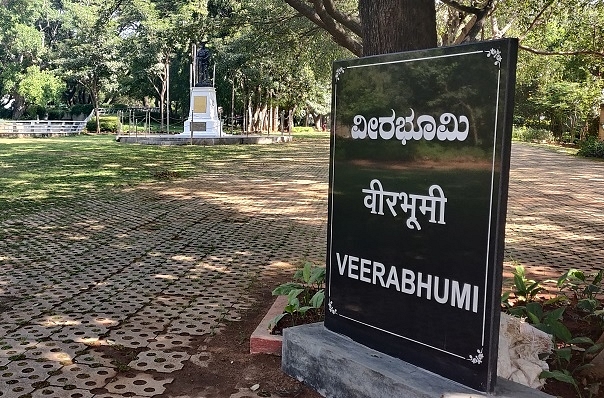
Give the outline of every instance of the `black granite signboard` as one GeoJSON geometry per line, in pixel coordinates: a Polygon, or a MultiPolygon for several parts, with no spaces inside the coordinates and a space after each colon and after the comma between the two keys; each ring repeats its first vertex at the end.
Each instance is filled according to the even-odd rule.
{"type": "Polygon", "coordinates": [[[495,383],[501,285],[517,41],[507,39],[459,46],[334,62],[327,265],[326,327],[366,345],[481,391],[493,391],[495,383]]]}

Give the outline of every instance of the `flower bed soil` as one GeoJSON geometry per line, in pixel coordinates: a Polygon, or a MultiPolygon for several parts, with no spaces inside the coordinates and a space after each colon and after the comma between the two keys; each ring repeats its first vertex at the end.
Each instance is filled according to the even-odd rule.
{"type": "MultiPolygon", "coordinates": [[[[580,312],[572,303],[565,308],[562,322],[569,330],[573,337],[588,337],[595,342],[602,336],[603,331],[602,324],[592,317],[588,317],[585,313],[580,312]]],[[[582,394],[582,398],[604,398],[604,379],[595,379],[577,374],[572,374],[583,389],[582,394]],[[590,384],[593,390],[591,394],[587,389],[590,384]],[[598,383],[602,384],[598,388],[598,383]]],[[[553,396],[565,398],[571,398],[580,397],[572,385],[558,380],[549,379],[546,383],[543,391],[553,396]]],[[[582,352],[573,350],[573,356],[567,368],[571,370],[590,360],[582,361],[582,352]]],[[[556,362],[553,356],[549,356],[548,363],[550,367],[550,371],[558,369],[562,370],[556,362]]],[[[556,307],[544,305],[544,310],[548,312],[556,307]]]]}

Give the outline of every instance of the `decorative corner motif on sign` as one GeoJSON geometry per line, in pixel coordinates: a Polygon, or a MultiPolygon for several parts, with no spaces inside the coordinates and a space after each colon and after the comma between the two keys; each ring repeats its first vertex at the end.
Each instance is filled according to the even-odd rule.
{"type": "Polygon", "coordinates": [[[469,359],[468,360],[472,362],[474,364],[481,364],[484,357],[483,350],[483,348],[477,350],[477,355],[475,356],[469,355],[469,359]]]}
{"type": "Polygon", "coordinates": [[[487,57],[493,57],[494,61],[495,59],[494,65],[499,66],[500,66],[502,60],[501,51],[493,48],[488,51],[487,52],[487,57]]]}
{"type": "Polygon", "coordinates": [[[328,304],[328,308],[330,312],[331,313],[335,315],[336,313],[337,315],[337,308],[336,310],[333,306],[333,302],[330,300],[328,304]]]}
{"type": "Polygon", "coordinates": [[[335,80],[338,81],[339,81],[339,78],[341,74],[345,71],[343,67],[341,67],[337,69],[335,73],[335,80]]]}

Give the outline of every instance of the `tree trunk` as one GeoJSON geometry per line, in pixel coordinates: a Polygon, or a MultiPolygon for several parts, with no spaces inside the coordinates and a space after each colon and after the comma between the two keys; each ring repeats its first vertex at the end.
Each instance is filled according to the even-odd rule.
{"type": "Polygon", "coordinates": [[[431,0],[359,0],[359,12],[362,26],[363,40],[363,55],[365,56],[437,47],[437,42],[435,2],[431,0]]]}
{"type": "Polygon", "coordinates": [[[293,133],[294,123],[294,118],[295,106],[294,108],[289,110],[288,115],[288,121],[287,119],[288,126],[287,128],[291,135],[292,131],[293,133]]]}
{"type": "Polygon", "coordinates": [[[604,140],[604,104],[601,104],[600,107],[600,113],[599,122],[600,120],[598,131],[598,135],[600,140],[604,140]]]}
{"type": "Polygon", "coordinates": [[[19,94],[15,92],[12,95],[14,99],[13,106],[12,118],[13,120],[17,120],[21,118],[26,109],[25,104],[25,99],[19,94]]]}
{"type": "Polygon", "coordinates": [[[279,107],[278,105],[273,108],[272,116],[273,120],[272,125],[272,132],[276,132],[280,129],[278,129],[279,123],[279,116],[280,110],[279,112],[279,107]]]}
{"type": "Polygon", "coordinates": [[[94,95],[93,96],[93,100],[95,116],[96,124],[96,133],[99,134],[100,134],[100,120],[98,98],[96,94],[94,95]]]}

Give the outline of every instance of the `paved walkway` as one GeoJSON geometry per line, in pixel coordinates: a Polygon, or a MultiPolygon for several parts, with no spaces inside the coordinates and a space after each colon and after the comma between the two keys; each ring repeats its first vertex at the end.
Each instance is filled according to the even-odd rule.
{"type": "MultiPolygon", "coordinates": [[[[322,264],[325,255],[328,140],[314,140],[279,146],[266,146],[255,159],[245,157],[207,165],[207,173],[184,181],[150,184],[81,199],[79,206],[50,208],[38,213],[0,222],[0,263],[0,397],[90,398],[149,397],[163,393],[187,360],[201,368],[209,361],[200,339],[220,330],[224,319],[236,320],[250,304],[249,287],[256,280],[280,275],[307,260],[322,264]],[[120,349],[137,355],[120,363],[120,349]],[[127,367],[136,371],[132,378],[120,371],[127,367]]],[[[551,276],[571,266],[591,268],[604,266],[601,249],[604,235],[604,163],[575,159],[550,151],[516,144],[513,154],[506,256],[528,266],[535,275],[551,276]]],[[[236,385],[240,389],[239,397],[249,386],[236,385]]]]}
{"type": "Polygon", "coordinates": [[[576,158],[547,149],[521,144],[514,144],[512,152],[507,223],[506,228],[506,246],[505,265],[523,264],[535,280],[555,279],[570,268],[578,268],[589,272],[604,267],[604,162],[592,159],[576,158]]]}

